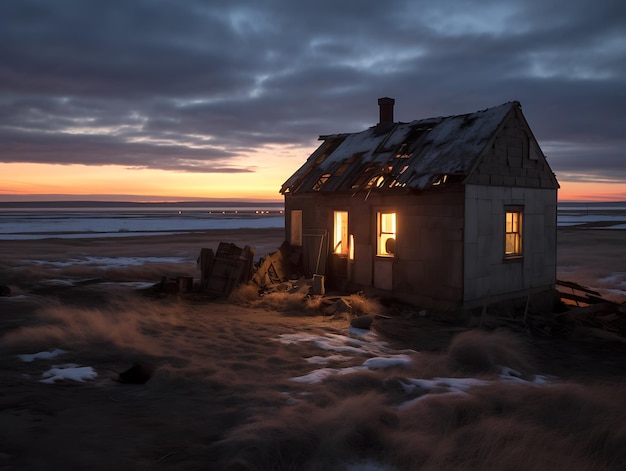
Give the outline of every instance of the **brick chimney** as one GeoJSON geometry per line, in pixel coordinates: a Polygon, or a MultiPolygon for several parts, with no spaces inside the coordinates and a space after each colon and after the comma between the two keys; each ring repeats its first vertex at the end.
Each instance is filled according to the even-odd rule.
{"type": "Polygon", "coordinates": [[[383,97],[378,99],[379,111],[379,124],[385,124],[394,122],[394,109],[395,99],[387,97],[383,97]]]}

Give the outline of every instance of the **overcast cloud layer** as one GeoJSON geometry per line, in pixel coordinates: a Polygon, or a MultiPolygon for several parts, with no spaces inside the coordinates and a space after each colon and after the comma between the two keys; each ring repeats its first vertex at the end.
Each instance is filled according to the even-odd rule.
{"type": "Polygon", "coordinates": [[[108,164],[193,172],[252,172],[255,165],[243,158],[264,144],[312,145],[319,134],[358,131],[375,124],[378,117],[377,98],[388,95],[396,99],[396,120],[403,121],[470,112],[518,99],[531,126],[559,179],[626,182],[626,3],[622,0],[456,0],[420,1],[412,0],[356,1],[327,0],[169,1],[5,0],[0,3],[0,162],[108,164]]]}

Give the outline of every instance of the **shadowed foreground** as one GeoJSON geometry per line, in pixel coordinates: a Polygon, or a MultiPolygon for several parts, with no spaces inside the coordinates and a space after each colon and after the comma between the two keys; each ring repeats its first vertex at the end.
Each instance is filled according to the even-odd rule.
{"type": "MultiPolygon", "coordinates": [[[[375,318],[372,332],[350,331],[348,317],[327,317],[291,307],[288,311],[244,307],[194,296],[158,298],[121,282],[158,280],[161,274],[194,274],[198,241],[169,239],[156,245],[145,242],[108,246],[105,241],[82,245],[18,243],[3,253],[0,282],[11,286],[14,296],[0,299],[0,467],[8,469],[143,469],[320,470],[559,469],[582,470],[621,469],[626,459],[626,391],[623,374],[625,343],[586,337],[575,332],[568,338],[539,338],[523,332],[471,330],[454,323],[442,323],[433,315],[422,317],[409,308],[386,312],[388,318],[375,318]],[[90,255],[101,256],[166,256],[180,259],[128,265],[105,266],[103,260],[61,266],[53,262],[90,255]],[[126,384],[114,381],[134,364],[145,365],[152,376],[145,384],[126,384]],[[54,367],[60,376],[69,371],[94,372],[96,376],[41,382],[54,367]],[[26,259],[49,260],[48,264],[23,263],[26,259]],[[45,352],[49,355],[25,356],[45,352]]],[[[268,246],[280,244],[280,233],[257,235],[268,246]]]]}

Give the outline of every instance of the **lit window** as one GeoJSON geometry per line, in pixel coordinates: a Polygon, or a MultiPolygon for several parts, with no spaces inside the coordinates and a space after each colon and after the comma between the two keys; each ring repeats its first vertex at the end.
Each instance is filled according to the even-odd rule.
{"type": "Polygon", "coordinates": [[[302,246],[302,210],[291,210],[291,225],[290,242],[292,246],[302,246]]]}
{"type": "Polygon", "coordinates": [[[350,237],[349,252],[349,260],[354,260],[354,237],[351,233],[350,237]]]}
{"type": "Polygon", "coordinates": [[[522,210],[507,210],[505,214],[506,215],[505,232],[505,257],[517,257],[522,255],[522,210]]]}
{"type": "Polygon", "coordinates": [[[378,244],[377,254],[384,256],[393,256],[395,252],[396,238],[396,213],[378,213],[378,244]]]}
{"type": "Polygon", "coordinates": [[[348,222],[348,211],[335,211],[334,214],[333,249],[333,253],[338,254],[345,255],[349,254],[348,222]]]}

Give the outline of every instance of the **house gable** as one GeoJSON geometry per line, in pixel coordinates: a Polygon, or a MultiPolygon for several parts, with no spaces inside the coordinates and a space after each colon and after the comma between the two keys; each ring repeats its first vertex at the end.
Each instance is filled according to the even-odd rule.
{"type": "Polygon", "coordinates": [[[559,185],[519,107],[511,111],[494,134],[464,181],[465,184],[478,185],[489,185],[511,187],[520,187],[550,189],[558,189],[559,185]]]}

